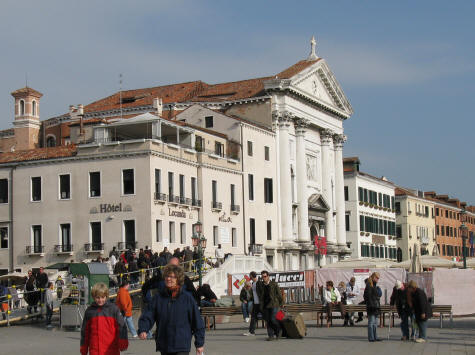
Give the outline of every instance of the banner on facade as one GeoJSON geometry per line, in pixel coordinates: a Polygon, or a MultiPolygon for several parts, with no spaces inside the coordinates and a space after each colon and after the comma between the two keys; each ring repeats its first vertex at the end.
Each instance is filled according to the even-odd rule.
{"type": "Polygon", "coordinates": [[[327,248],[326,237],[322,236],[315,235],[314,237],[315,253],[317,255],[326,255],[327,253],[327,248]]]}
{"type": "Polygon", "coordinates": [[[227,227],[219,227],[220,239],[219,238],[221,244],[231,243],[230,233],[229,232],[229,228],[227,227]]]}
{"type": "MultiPolygon", "coordinates": [[[[301,287],[305,287],[305,271],[296,271],[294,272],[285,272],[269,273],[270,279],[273,281],[277,282],[280,288],[301,287]]],[[[231,282],[232,286],[232,295],[239,295],[246,281],[250,281],[250,278],[248,274],[231,274],[232,280],[231,282]]],[[[258,275],[258,276],[260,280],[260,275],[258,275]]]]}

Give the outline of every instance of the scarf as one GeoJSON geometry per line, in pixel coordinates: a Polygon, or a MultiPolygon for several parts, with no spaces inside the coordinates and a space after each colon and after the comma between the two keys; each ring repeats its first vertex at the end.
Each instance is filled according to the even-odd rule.
{"type": "Polygon", "coordinates": [[[180,290],[180,286],[178,285],[177,285],[173,287],[167,287],[167,289],[173,300],[174,299],[177,297],[180,290]]]}

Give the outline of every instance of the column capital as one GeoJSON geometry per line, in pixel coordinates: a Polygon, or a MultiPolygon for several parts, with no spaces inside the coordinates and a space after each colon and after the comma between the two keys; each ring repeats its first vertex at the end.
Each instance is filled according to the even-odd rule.
{"type": "Polygon", "coordinates": [[[320,132],[320,137],[321,143],[325,145],[329,145],[333,140],[334,132],[328,129],[321,129],[320,132]]]}
{"type": "Polygon", "coordinates": [[[294,114],[288,111],[282,111],[276,110],[272,112],[272,119],[275,123],[279,125],[280,128],[287,128],[289,127],[291,122],[294,118],[294,114]]]}
{"type": "Polygon", "coordinates": [[[309,126],[310,122],[309,120],[303,118],[297,117],[293,119],[295,120],[294,121],[295,133],[298,135],[304,135],[308,126],[309,126]]]}
{"type": "Polygon", "coordinates": [[[344,144],[347,140],[347,136],[343,134],[334,134],[333,137],[334,145],[336,149],[342,149],[344,144]]]}

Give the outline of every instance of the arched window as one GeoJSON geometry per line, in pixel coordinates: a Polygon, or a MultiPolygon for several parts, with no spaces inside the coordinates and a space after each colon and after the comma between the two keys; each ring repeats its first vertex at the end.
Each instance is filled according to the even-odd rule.
{"type": "Polygon", "coordinates": [[[32,116],[36,116],[37,115],[36,111],[37,113],[37,108],[36,101],[32,101],[32,116]]]}
{"type": "Polygon", "coordinates": [[[24,100],[20,100],[19,105],[20,105],[19,110],[20,117],[21,115],[22,117],[25,113],[25,104],[24,100]]]}
{"type": "Polygon", "coordinates": [[[46,147],[55,147],[56,145],[56,141],[54,136],[48,136],[46,142],[46,147]]]}

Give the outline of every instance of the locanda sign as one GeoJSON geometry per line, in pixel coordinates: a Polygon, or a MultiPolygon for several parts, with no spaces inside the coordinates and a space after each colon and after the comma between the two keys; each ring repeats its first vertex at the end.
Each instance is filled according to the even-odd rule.
{"type": "Polygon", "coordinates": [[[186,213],[184,212],[185,211],[173,210],[169,208],[169,216],[184,218],[186,218],[186,213]]]}

